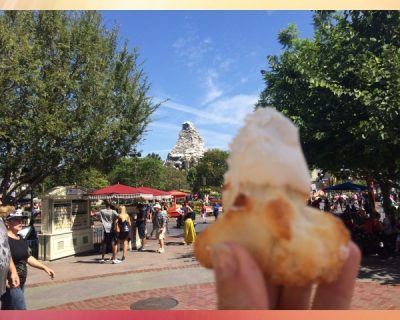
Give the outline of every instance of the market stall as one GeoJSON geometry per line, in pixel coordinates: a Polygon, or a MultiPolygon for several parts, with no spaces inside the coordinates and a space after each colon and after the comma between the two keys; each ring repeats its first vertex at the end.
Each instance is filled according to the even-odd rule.
{"type": "Polygon", "coordinates": [[[42,260],[53,260],[69,256],[83,252],[93,250],[93,239],[90,221],[89,202],[85,196],[86,190],[80,187],[72,186],[60,186],[52,189],[39,197],[42,202],[41,234],[39,236],[39,258],[42,260]]]}

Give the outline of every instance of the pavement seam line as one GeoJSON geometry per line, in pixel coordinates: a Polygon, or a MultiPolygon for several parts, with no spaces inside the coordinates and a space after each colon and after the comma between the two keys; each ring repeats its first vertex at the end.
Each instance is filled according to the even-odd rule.
{"type": "Polygon", "coordinates": [[[54,285],[59,284],[76,281],[83,280],[87,280],[94,279],[100,277],[107,277],[138,273],[151,272],[155,272],[168,270],[172,270],[189,268],[193,268],[200,267],[199,263],[192,264],[183,266],[175,266],[160,268],[142,269],[127,271],[123,271],[117,272],[110,274],[111,273],[100,274],[89,276],[79,277],[67,279],[59,280],[55,280],[38,283],[32,284],[26,284],[25,287],[28,288],[34,288],[44,286],[54,285]]]}

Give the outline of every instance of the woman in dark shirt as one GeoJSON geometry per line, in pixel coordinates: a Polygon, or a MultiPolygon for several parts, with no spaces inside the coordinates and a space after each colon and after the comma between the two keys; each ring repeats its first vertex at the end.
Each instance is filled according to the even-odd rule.
{"type": "Polygon", "coordinates": [[[26,305],[24,295],[24,287],[27,276],[27,264],[33,267],[44,270],[53,279],[55,274],[54,271],[43,264],[30,255],[28,246],[25,240],[17,233],[22,230],[22,222],[25,217],[20,213],[10,213],[6,218],[7,234],[12,258],[16,267],[18,275],[20,279],[20,287],[7,288],[6,293],[2,295],[1,299],[2,303],[2,310],[26,310],[26,305]]]}

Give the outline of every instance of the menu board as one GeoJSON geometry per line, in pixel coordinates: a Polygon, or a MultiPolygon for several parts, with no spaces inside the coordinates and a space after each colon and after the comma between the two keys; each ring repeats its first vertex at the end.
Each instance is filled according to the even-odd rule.
{"type": "Polygon", "coordinates": [[[71,203],[69,202],[55,202],[53,206],[53,221],[54,231],[66,230],[70,230],[72,226],[71,215],[71,203]]]}
{"type": "Polygon", "coordinates": [[[73,202],[72,200],[71,213],[71,217],[72,229],[76,230],[77,229],[85,228],[89,226],[89,215],[87,209],[87,201],[83,200],[74,200],[73,202]]]}

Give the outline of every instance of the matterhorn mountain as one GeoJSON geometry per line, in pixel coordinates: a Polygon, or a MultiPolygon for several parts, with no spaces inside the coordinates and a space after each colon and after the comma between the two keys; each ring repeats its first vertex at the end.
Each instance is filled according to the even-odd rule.
{"type": "Polygon", "coordinates": [[[179,134],[177,142],[173,148],[168,154],[166,161],[167,165],[172,165],[179,169],[189,169],[192,163],[197,162],[198,159],[202,157],[205,151],[204,143],[202,138],[195,128],[191,122],[187,121],[183,123],[182,128],[179,134]]]}

